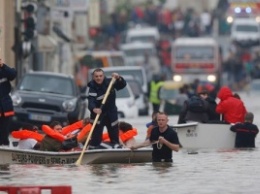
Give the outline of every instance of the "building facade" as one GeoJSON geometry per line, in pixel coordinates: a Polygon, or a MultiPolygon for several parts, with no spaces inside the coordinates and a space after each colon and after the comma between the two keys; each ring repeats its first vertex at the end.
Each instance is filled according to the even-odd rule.
{"type": "Polygon", "coordinates": [[[0,54],[4,62],[10,66],[15,67],[14,52],[12,51],[12,47],[14,44],[14,35],[15,15],[15,0],[0,0],[0,45],[1,51],[0,49],[0,54]]]}

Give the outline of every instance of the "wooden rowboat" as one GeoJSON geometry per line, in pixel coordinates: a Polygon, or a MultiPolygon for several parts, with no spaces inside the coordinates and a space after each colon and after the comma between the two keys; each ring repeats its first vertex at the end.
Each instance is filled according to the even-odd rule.
{"type": "MultiPolygon", "coordinates": [[[[31,150],[26,150],[20,149],[13,147],[0,147],[0,165],[3,164],[41,164],[45,165],[58,164],[74,164],[79,157],[81,151],[65,152],[54,152],[31,150]]],[[[152,161],[152,148],[145,148],[143,149],[135,150],[133,151],[129,149],[107,149],[87,150],[85,151],[81,164],[93,164],[116,163],[146,163],[152,161]]]]}
{"type": "Polygon", "coordinates": [[[173,125],[173,128],[176,129],[176,130],[178,134],[179,140],[184,149],[192,150],[203,149],[230,149],[234,148],[235,144],[235,136],[236,136],[234,132],[230,131],[230,126],[232,125],[226,124],[220,124],[202,123],[192,122],[190,123],[173,125]]]}

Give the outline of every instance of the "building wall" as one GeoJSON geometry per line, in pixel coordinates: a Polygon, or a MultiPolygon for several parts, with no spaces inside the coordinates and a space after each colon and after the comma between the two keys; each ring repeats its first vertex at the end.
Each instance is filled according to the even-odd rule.
{"type": "Polygon", "coordinates": [[[10,66],[15,67],[14,60],[14,53],[11,49],[14,44],[14,30],[15,16],[14,12],[15,8],[15,0],[0,0],[0,27],[1,31],[0,38],[0,47],[1,49],[0,54],[4,61],[4,62],[10,66]]]}

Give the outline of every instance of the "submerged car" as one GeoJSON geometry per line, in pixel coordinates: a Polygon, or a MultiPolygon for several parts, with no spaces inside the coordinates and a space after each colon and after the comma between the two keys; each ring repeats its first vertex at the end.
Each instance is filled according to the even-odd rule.
{"type": "Polygon", "coordinates": [[[68,113],[75,116],[76,118],[80,119],[84,118],[84,114],[86,105],[84,100],[86,97],[85,95],[81,95],[75,82],[73,77],[65,74],[48,72],[36,71],[38,72],[31,72],[24,75],[24,76],[11,95],[14,107],[15,114],[12,118],[12,123],[11,130],[16,130],[20,127],[25,123],[29,123],[37,126],[41,126],[43,124],[49,124],[53,121],[58,121],[65,125],[67,124],[67,117],[68,113]]]}

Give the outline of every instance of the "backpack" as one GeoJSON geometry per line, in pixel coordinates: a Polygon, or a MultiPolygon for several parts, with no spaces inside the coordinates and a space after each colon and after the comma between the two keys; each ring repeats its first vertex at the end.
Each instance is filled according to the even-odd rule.
{"type": "Polygon", "coordinates": [[[206,106],[204,100],[202,99],[198,96],[192,96],[188,101],[188,109],[189,111],[197,113],[201,113],[206,111],[206,106]]]}

